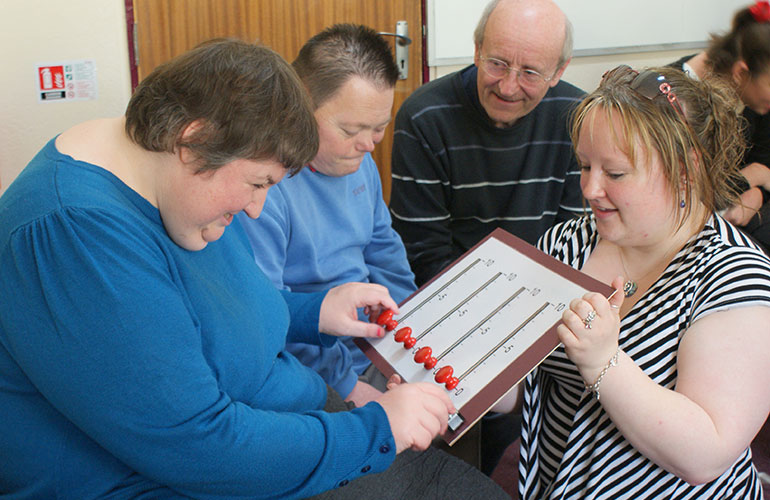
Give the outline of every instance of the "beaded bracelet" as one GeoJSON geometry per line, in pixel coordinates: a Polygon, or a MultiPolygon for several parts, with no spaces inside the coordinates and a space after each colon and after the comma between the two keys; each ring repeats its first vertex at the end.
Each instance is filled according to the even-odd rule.
{"type": "Polygon", "coordinates": [[[596,400],[599,401],[600,397],[599,388],[603,378],[609,369],[617,365],[620,351],[620,347],[618,347],[616,351],[607,364],[601,371],[593,385],[585,385],[585,388],[591,392],[596,395],[596,400]]]}

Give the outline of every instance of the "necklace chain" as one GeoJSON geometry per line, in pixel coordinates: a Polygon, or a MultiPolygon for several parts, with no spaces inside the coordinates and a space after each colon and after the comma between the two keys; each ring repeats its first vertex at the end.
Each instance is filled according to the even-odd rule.
{"type": "MultiPolygon", "coordinates": [[[[620,247],[617,247],[623,269],[626,275],[626,281],[624,282],[623,291],[626,298],[634,295],[638,289],[637,281],[632,278],[626,267],[624,260],[622,251],[620,247]]],[[[656,268],[654,267],[642,276],[640,280],[646,279],[656,268]]],[[[666,261],[666,265],[667,267],[671,259],[668,259],[668,255],[672,253],[670,249],[665,255],[666,261]]],[[[672,249],[676,248],[675,245],[672,249]]]]}
{"type": "Polygon", "coordinates": [[[637,290],[638,286],[636,282],[631,278],[630,274],[626,268],[622,252],[619,247],[618,250],[622,266],[626,275],[626,280],[623,287],[624,296],[627,298],[633,296],[637,290]]]}

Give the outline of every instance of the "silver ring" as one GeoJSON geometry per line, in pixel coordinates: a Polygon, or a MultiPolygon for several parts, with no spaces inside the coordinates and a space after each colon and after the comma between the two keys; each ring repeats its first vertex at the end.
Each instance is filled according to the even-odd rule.
{"type": "Polygon", "coordinates": [[[587,315],[583,322],[586,329],[590,329],[592,328],[591,324],[594,319],[596,318],[596,314],[595,310],[592,309],[587,315]]]}

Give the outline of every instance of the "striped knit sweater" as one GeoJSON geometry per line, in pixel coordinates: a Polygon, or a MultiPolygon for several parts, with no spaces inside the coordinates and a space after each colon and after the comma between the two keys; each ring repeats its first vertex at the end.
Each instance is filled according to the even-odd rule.
{"type": "Polygon", "coordinates": [[[564,81],[551,88],[537,107],[509,128],[496,128],[479,103],[476,88],[476,66],[469,67],[431,82],[416,91],[404,102],[396,116],[392,162],[392,192],[390,204],[393,226],[403,239],[418,284],[422,284],[499,226],[533,244],[543,232],[556,222],[569,219],[583,211],[578,168],[567,129],[569,110],[581,99],[582,91],[564,81]]]}
{"type": "MultiPolygon", "coordinates": [[[[632,447],[603,410],[601,404],[587,390],[574,364],[566,357],[562,346],[525,379],[519,490],[521,499],[589,499],[678,500],[690,499],[761,500],[761,486],[748,447],[727,471],[709,483],[693,486],[656,465],[632,447]]],[[[716,215],[675,257],[657,281],[622,320],[618,344],[651,379],[665,388],[674,389],[677,379],[677,351],[682,335],[691,323],[710,313],[731,308],[758,305],[770,306],[770,261],[737,229],[716,215]]],[[[539,245],[545,252],[578,269],[585,264],[599,237],[592,217],[585,217],[555,227],[544,235],[539,245]]]]}

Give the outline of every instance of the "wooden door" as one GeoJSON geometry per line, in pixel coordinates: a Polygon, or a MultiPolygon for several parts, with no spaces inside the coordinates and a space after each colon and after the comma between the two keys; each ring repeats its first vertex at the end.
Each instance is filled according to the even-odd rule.
{"type": "MultiPolygon", "coordinates": [[[[132,0],[138,76],[140,80],[159,64],[212,37],[237,37],[246,40],[258,40],[271,47],[290,62],[295,58],[304,42],[314,34],[335,23],[350,22],[367,25],[380,32],[395,33],[397,21],[407,21],[411,43],[409,47],[409,79],[397,81],[393,115],[407,96],[422,83],[422,27],[421,4],[420,0],[132,0]]],[[[391,123],[386,132],[385,137],[372,154],[380,170],[385,201],[389,202],[391,182],[390,168],[393,128],[391,123]]],[[[393,48],[394,37],[389,37],[393,48]]]]}

